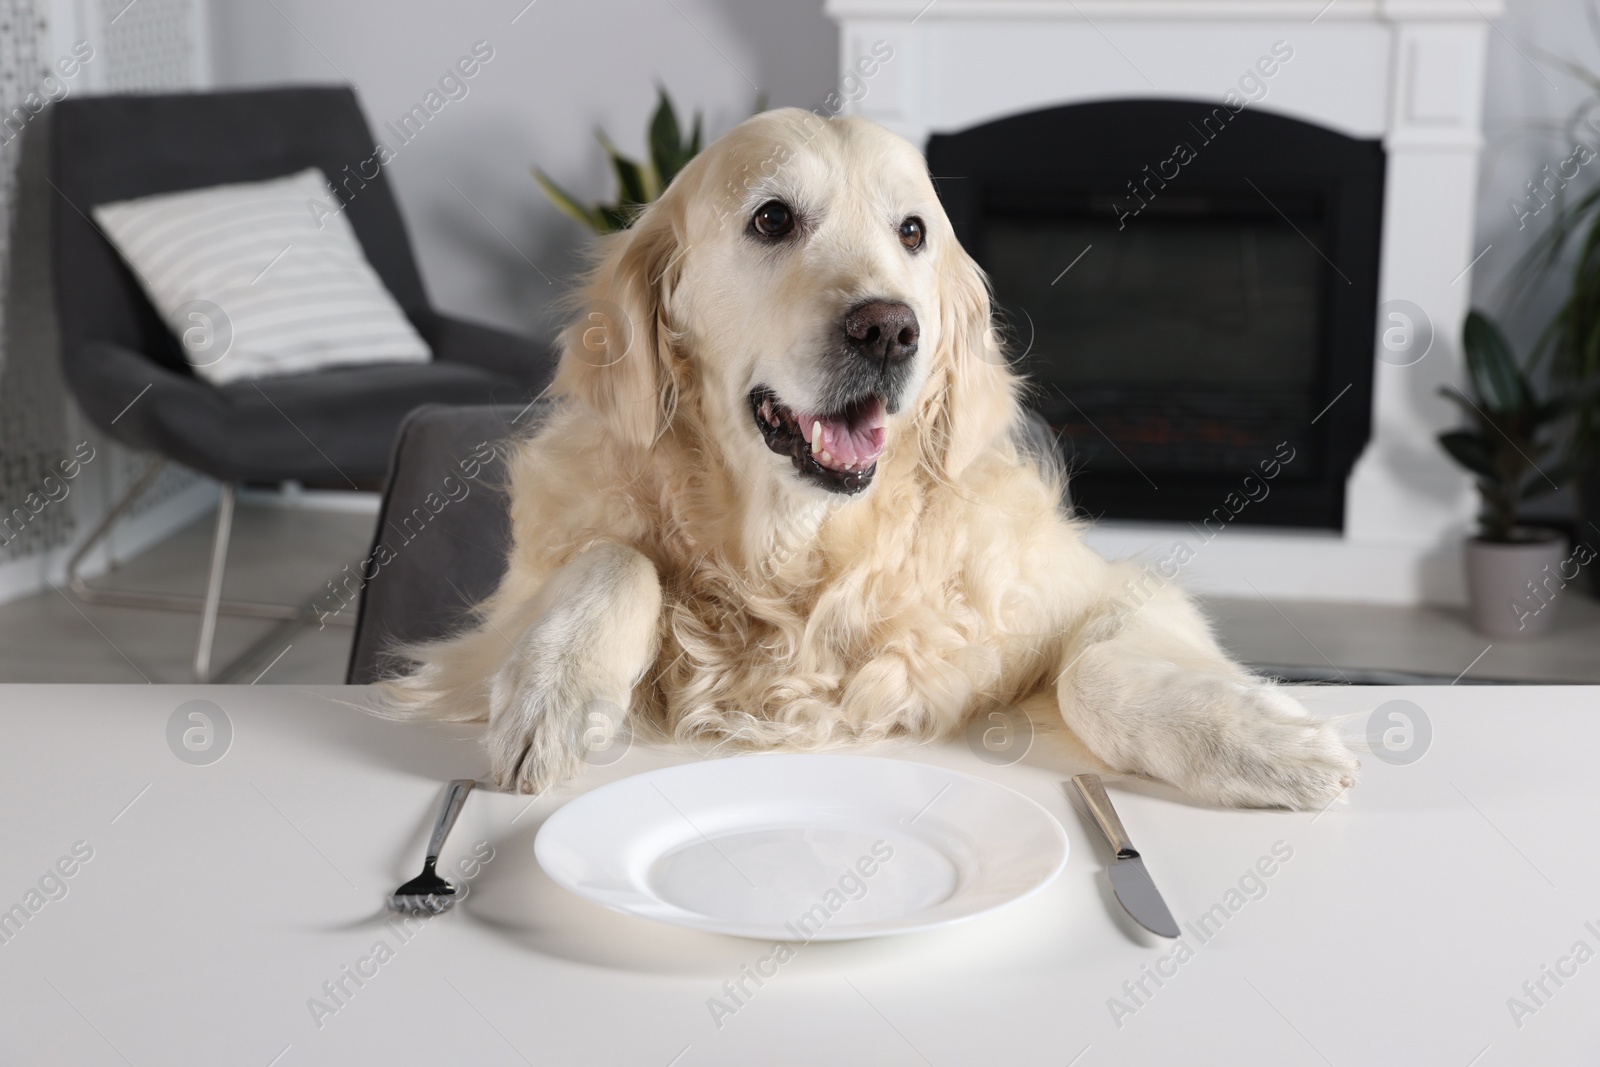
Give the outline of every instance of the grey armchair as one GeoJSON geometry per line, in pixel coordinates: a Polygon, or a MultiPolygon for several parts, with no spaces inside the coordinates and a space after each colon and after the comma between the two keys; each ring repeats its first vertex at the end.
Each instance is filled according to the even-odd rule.
{"type": "Polygon", "coordinates": [[[374,142],[349,87],[73,98],[55,106],[47,167],[56,192],[51,224],[52,270],[65,380],[89,419],[108,436],[157,459],[78,550],[68,567],[71,587],[82,600],[201,612],[195,671],[198,680],[209,677],[211,644],[219,612],[290,620],[309,617],[309,606],[223,602],[221,588],[236,485],[294,480],[311,487],[380,489],[399,427],[410,411],[425,403],[525,405],[547,382],[553,368],[548,350],[521,338],[440,314],[428,302],[400,213],[381,167],[347,202],[346,213],[372,265],[436,356],[431,363],[344,368],[214,386],[195,376],[129,269],[89,217],[97,204],[156,193],[283,176],[315,165],[331,177],[375,155],[374,142]],[[77,573],[82,560],[169,460],[218,479],[224,485],[205,598],[98,590],[77,573]]]}

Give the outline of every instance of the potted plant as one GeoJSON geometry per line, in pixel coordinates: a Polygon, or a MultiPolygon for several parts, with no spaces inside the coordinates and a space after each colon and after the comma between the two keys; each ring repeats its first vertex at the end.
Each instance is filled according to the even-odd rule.
{"type": "Polygon", "coordinates": [[[649,160],[643,164],[624,156],[601,130],[596,130],[596,138],[608,155],[618,188],[618,200],[612,204],[585,205],[559,187],[539,167],[533,170],[534,178],[549,199],[565,213],[602,236],[629,228],[643,206],[657,198],[682,167],[700,151],[703,137],[703,116],[696,111],[691,134],[687,141],[683,139],[675,109],[663,86],[658,87],[659,102],[650,124],[648,136],[649,160]]]}
{"type": "MultiPolygon", "coordinates": [[[[618,197],[615,203],[587,205],[565,191],[538,167],[533,169],[534,178],[549,199],[566,214],[602,236],[629,228],[643,207],[659,197],[679,171],[701,151],[703,137],[703,115],[697,110],[694,115],[692,129],[686,140],[683,135],[676,111],[664,87],[658,87],[658,105],[648,128],[648,159],[642,163],[623,155],[602,130],[596,130],[596,138],[608,156],[618,189],[618,197]]],[[[765,97],[763,93],[756,98],[755,113],[765,110],[765,97]]]]}
{"type": "MultiPolygon", "coordinates": [[[[1527,195],[1511,204],[1520,231],[1549,207],[1548,224],[1532,245],[1513,280],[1513,297],[1526,297],[1573,256],[1562,300],[1534,349],[1534,360],[1544,365],[1557,389],[1579,391],[1585,398],[1571,406],[1574,419],[1567,447],[1572,463],[1580,542],[1600,533],[1600,391],[1594,387],[1600,382],[1600,185],[1582,174],[1600,154],[1600,74],[1562,57],[1544,52],[1542,57],[1551,67],[1578,80],[1590,90],[1558,130],[1565,144],[1572,146],[1570,155],[1527,184],[1527,195]]],[[[1600,568],[1589,568],[1588,588],[1600,596],[1600,568]]]]}
{"type": "MultiPolygon", "coordinates": [[[[1600,382],[1600,186],[1573,202],[1560,205],[1536,249],[1546,268],[1553,266],[1569,243],[1577,245],[1577,257],[1562,301],[1540,340],[1539,355],[1547,359],[1555,387],[1583,395],[1584,401],[1570,405],[1574,418],[1568,446],[1575,483],[1580,540],[1591,531],[1600,532],[1600,405],[1596,404],[1600,382]]],[[[1600,576],[1592,568],[1588,580],[1590,590],[1600,595],[1600,576]]]]}
{"type": "Polygon", "coordinates": [[[1466,542],[1465,563],[1471,618],[1478,630],[1496,637],[1532,636],[1547,632],[1554,623],[1556,595],[1575,574],[1563,574],[1567,542],[1558,531],[1526,527],[1518,521],[1523,503],[1555,490],[1570,474],[1574,461],[1562,458],[1555,425],[1593,399],[1594,389],[1565,391],[1553,400],[1541,400],[1501,330],[1486,316],[1474,310],[1468,315],[1462,336],[1471,395],[1446,385],[1440,392],[1463,409],[1470,426],[1441,434],[1438,440],[1448,454],[1475,477],[1481,500],[1477,533],[1466,542]]]}

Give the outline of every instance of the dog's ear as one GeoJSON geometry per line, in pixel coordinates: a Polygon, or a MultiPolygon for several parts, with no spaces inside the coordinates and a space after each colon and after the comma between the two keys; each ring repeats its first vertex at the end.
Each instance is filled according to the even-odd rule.
{"type": "Polygon", "coordinates": [[[941,266],[941,350],[936,356],[935,374],[944,374],[944,389],[933,391],[933,400],[940,406],[934,417],[938,455],[932,457],[943,475],[953,480],[997,440],[1007,437],[1017,416],[1017,379],[1009,367],[998,333],[991,325],[991,299],[987,281],[979,266],[954,241],[948,242],[941,266]]]}
{"type": "Polygon", "coordinates": [[[575,396],[598,415],[622,446],[648,450],[670,422],[676,403],[672,330],[666,312],[678,274],[682,229],[674,203],[665,199],[649,207],[629,229],[611,237],[601,261],[578,300],[579,314],[566,331],[554,392],[575,396]]]}

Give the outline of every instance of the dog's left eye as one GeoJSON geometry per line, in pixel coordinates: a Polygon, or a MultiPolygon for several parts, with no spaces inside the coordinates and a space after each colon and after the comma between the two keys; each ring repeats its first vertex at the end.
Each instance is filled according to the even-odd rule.
{"type": "Polygon", "coordinates": [[[792,232],[795,222],[793,213],[787,204],[777,200],[772,200],[764,204],[757,210],[752,218],[751,224],[756,233],[766,238],[780,238],[792,232]]]}
{"type": "Polygon", "coordinates": [[[915,251],[921,248],[924,242],[925,234],[923,221],[918,217],[913,216],[907,218],[901,223],[898,231],[900,242],[909,250],[915,251]]]}

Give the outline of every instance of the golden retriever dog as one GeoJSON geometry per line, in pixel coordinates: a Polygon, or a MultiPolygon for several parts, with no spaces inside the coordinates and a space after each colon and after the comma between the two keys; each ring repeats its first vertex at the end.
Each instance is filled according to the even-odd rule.
{"type": "Polygon", "coordinates": [[[514,540],[506,575],[467,633],[408,651],[412,672],[387,684],[382,700],[394,715],[486,722],[493,777],[501,787],[536,793],[576,772],[596,703],[607,702],[671,738],[804,748],[893,737],[948,737],[980,711],[1050,702],[1084,745],[1113,769],[1164,780],[1202,800],[1240,806],[1324,807],[1353,783],[1357,764],[1333,730],[1225,655],[1194,605],[1171,583],[1128,596],[1142,569],[1098,557],[1062,506],[1062,474],[1019,444],[1021,383],[996,347],[986,277],[957,242],[917,149],[874,123],[789,109],[763,113],[738,126],[693,160],[628,230],[607,239],[567,334],[552,392],[556,409],[514,452],[509,483],[514,540]]]}

